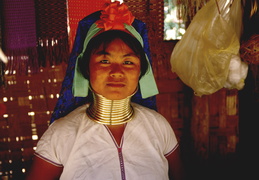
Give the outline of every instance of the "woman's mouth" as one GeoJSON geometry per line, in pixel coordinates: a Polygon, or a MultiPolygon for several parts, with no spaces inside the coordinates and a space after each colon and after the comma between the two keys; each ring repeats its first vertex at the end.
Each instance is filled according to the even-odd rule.
{"type": "Polygon", "coordinates": [[[124,87],[125,85],[121,83],[108,83],[107,86],[112,87],[124,87]]]}

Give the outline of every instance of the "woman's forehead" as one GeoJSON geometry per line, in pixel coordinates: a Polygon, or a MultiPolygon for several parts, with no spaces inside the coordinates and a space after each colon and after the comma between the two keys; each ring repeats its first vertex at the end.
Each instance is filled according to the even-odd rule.
{"type": "Polygon", "coordinates": [[[92,53],[95,54],[107,54],[111,51],[128,51],[128,53],[133,53],[135,54],[131,48],[121,39],[119,38],[117,38],[109,42],[102,42],[95,50],[94,49],[92,53]]]}

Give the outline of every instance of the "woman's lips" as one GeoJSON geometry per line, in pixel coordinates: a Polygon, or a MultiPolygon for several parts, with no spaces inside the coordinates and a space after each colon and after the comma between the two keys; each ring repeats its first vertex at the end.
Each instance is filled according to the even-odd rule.
{"type": "Polygon", "coordinates": [[[112,87],[124,87],[126,85],[119,83],[107,83],[107,86],[112,87]]]}

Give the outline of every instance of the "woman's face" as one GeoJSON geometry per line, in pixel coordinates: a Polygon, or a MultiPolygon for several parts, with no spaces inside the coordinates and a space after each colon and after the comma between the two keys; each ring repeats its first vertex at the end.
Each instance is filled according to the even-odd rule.
{"type": "Polygon", "coordinates": [[[137,87],[140,74],[140,60],[137,56],[123,41],[119,39],[115,39],[109,44],[105,50],[104,50],[102,46],[98,49],[91,55],[90,62],[90,83],[93,90],[97,93],[102,95],[106,98],[112,100],[117,100],[125,98],[133,94],[137,87]]]}

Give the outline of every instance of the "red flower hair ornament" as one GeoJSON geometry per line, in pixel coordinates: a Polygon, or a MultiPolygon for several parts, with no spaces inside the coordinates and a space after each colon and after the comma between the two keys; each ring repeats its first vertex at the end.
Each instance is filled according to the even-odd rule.
{"type": "MultiPolygon", "coordinates": [[[[89,80],[84,78],[79,69],[78,65],[78,59],[82,58],[85,51],[90,40],[96,35],[105,31],[112,30],[119,30],[124,31],[130,34],[138,40],[143,47],[143,40],[141,36],[131,24],[132,24],[135,18],[124,3],[120,4],[119,0],[114,2],[107,3],[105,8],[101,12],[100,19],[93,23],[88,31],[88,32],[84,41],[84,45],[82,51],[77,58],[73,82],[73,86],[72,90],[75,97],[84,97],[88,96],[89,80]]],[[[148,69],[145,75],[143,75],[139,81],[140,90],[141,92],[142,98],[150,97],[158,94],[158,89],[154,77],[150,63],[146,54],[146,58],[148,62],[148,69]]]]}
{"type": "Polygon", "coordinates": [[[105,5],[107,5],[101,12],[100,20],[96,21],[97,27],[101,28],[105,31],[113,29],[120,30],[125,30],[125,28],[124,24],[126,24],[131,25],[133,22],[135,18],[132,14],[128,9],[128,8],[123,2],[121,5],[119,1],[115,1],[114,3],[109,3],[105,5]]]}

